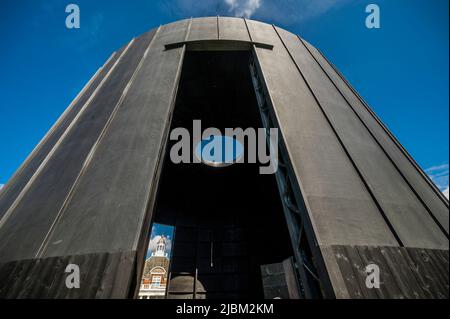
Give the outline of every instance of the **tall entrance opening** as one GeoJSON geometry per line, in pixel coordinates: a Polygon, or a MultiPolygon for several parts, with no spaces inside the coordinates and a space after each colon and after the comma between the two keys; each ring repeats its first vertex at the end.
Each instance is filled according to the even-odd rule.
{"type": "MultiPolygon", "coordinates": [[[[153,222],[174,226],[173,248],[166,294],[167,298],[193,299],[228,298],[288,298],[296,294],[297,284],[286,283],[286,275],[295,278],[294,266],[290,259],[293,254],[277,186],[274,175],[260,175],[259,164],[236,164],[225,167],[213,167],[203,164],[174,164],[170,159],[170,150],[175,141],[169,141],[160,183],[153,222]]],[[[185,56],[172,123],[172,129],[182,127],[192,131],[193,120],[201,120],[203,128],[214,127],[224,132],[224,128],[252,128],[256,130],[262,126],[249,68],[251,51],[188,51],[185,56]]]]}

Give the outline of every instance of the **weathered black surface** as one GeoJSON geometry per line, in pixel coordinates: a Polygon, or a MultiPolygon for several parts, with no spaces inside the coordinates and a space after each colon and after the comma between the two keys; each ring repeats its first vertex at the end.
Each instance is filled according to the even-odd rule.
{"type": "Polygon", "coordinates": [[[280,263],[270,264],[261,266],[261,270],[263,285],[265,299],[299,299],[299,289],[297,282],[293,260],[290,258],[280,263]]]}
{"type": "MultiPolygon", "coordinates": [[[[339,288],[347,291],[351,298],[368,298],[373,299],[378,298],[401,299],[425,299],[430,298],[449,299],[449,275],[448,250],[437,250],[413,248],[391,247],[345,246],[332,246],[333,255],[344,280],[344,286],[339,288]],[[367,277],[366,268],[369,264],[376,264],[380,269],[380,280],[381,284],[379,289],[368,289],[365,283],[367,277]]],[[[343,294],[336,296],[342,298],[343,294]]]]}
{"type": "Polygon", "coordinates": [[[130,290],[130,286],[134,272],[135,258],[135,252],[125,252],[121,253],[106,253],[46,258],[8,262],[0,264],[0,299],[55,299],[94,298],[128,298],[130,290]],[[80,288],[69,289],[66,285],[66,279],[69,274],[64,271],[69,264],[77,264],[80,269],[80,288]]]}

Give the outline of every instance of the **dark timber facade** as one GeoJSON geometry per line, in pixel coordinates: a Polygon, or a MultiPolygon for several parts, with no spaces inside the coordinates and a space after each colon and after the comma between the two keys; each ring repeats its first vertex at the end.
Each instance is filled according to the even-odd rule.
{"type": "Polygon", "coordinates": [[[270,296],[270,274],[283,273],[290,298],[448,298],[449,293],[449,211],[448,202],[400,144],[330,62],[318,50],[298,36],[272,25],[238,18],[210,17],[183,20],[159,27],[133,40],[115,53],[95,75],[0,192],[0,298],[135,298],[143,269],[151,223],[156,222],[175,226],[174,246],[167,293],[168,298],[238,298],[270,296]],[[243,164],[215,170],[204,165],[174,165],[167,156],[171,143],[168,138],[171,127],[191,127],[193,119],[201,119],[203,127],[253,127],[278,128],[280,133],[280,166],[276,175],[259,175],[255,165],[243,164]],[[68,289],[65,284],[67,264],[78,264],[81,272],[80,289],[68,289]],[[365,267],[374,263],[380,267],[381,289],[367,289],[365,267]]]}

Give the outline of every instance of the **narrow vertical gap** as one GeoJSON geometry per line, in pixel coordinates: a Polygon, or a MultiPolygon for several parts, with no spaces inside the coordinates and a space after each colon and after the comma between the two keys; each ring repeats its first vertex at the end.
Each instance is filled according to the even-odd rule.
{"type": "Polygon", "coordinates": [[[191,17],[189,20],[188,26],[186,31],[185,38],[185,42],[188,41],[189,36],[190,34],[192,23],[193,18],[191,17]]]}
{"type": "MultiPolygon", "coordinates": [[[[253,42],[253,39],[250,31],[248,26],[247,19],[245,18],[243,18],[246,28],[247,31],[249,36],[250,41],[253,42]]],[[[256,48],[253,44],[253,49],[256,50],[256,48]]]]}
{"type": "Polygon", "coordinates": [[[217,16],[217,40],[221,39],[220,38],[220,25],[219,16],[217,16]]]}
{"type": "Polygon", "coordinates": [[[152,224],[150,235],[146,253],[144,266],[141,272],[138,295],[138,299],[163,299],[167,296],[170,283],[170,271],[172,256],[175,228],[174,226],[155,223],[152,224]]]}

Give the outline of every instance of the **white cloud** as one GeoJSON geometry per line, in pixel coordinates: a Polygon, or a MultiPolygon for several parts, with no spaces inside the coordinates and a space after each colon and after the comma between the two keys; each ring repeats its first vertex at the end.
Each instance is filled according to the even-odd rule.
{"type": "Polygon", "coordinates": [[[443,192],[444,196],[448,199],[449,199],[449,188],[447,185],[447,187],[443,192]]]}
{"type": "Polygon", "coordinates": [[[441,164],[443,165],[439,165],[431,167],[425,170],[425,171],[430,177],[437,186],[444,194],[448,199],[449,195],[449,164],[441,164]]]}
{"type": "Polygon", "coordinates": [[[443,165],[434,166],[427,169],[426,168],[426,172],[430,174],[438,172],[439,173],[443,171],[446,172],[444,171],[448,172],[449,170],[449,164],[441,164],[443,165]]]}
{"type": "Polygon", "coordinates": [[[239,17],[250,18],[261,5],[262,1],[260,0],[225,0],[225,2],[229,7],[229,12],[233,14],[234,16],[239,17]]]}
{"type": "Polygon", "coordinates": [[[350,2],[349,0],[249,0],[178,0],[171,2],[160,0],[160,8],[172,16],[179,18],[206,16],[232,16],[250,18],[267,22],[287,25],[305,21],[314,18],[318,17],[329,11],[340,7],[350,2]]]}
{"type": "Polygon", "coordinates": [[[0,184],[0,190],[3,188],[4,184],[0,184]]]}
{"type": "Polygon", "coordinates": [[[340,7],[348,3],[350,1],[348,0],[286,0],[282,1],[276,0],[269,1],[265,1],[259,12],[260,17],[264,20],[272,21],[275,23],[281,23],[287,25],[306,21],[321,16],[329,11],[340,7]]]}

